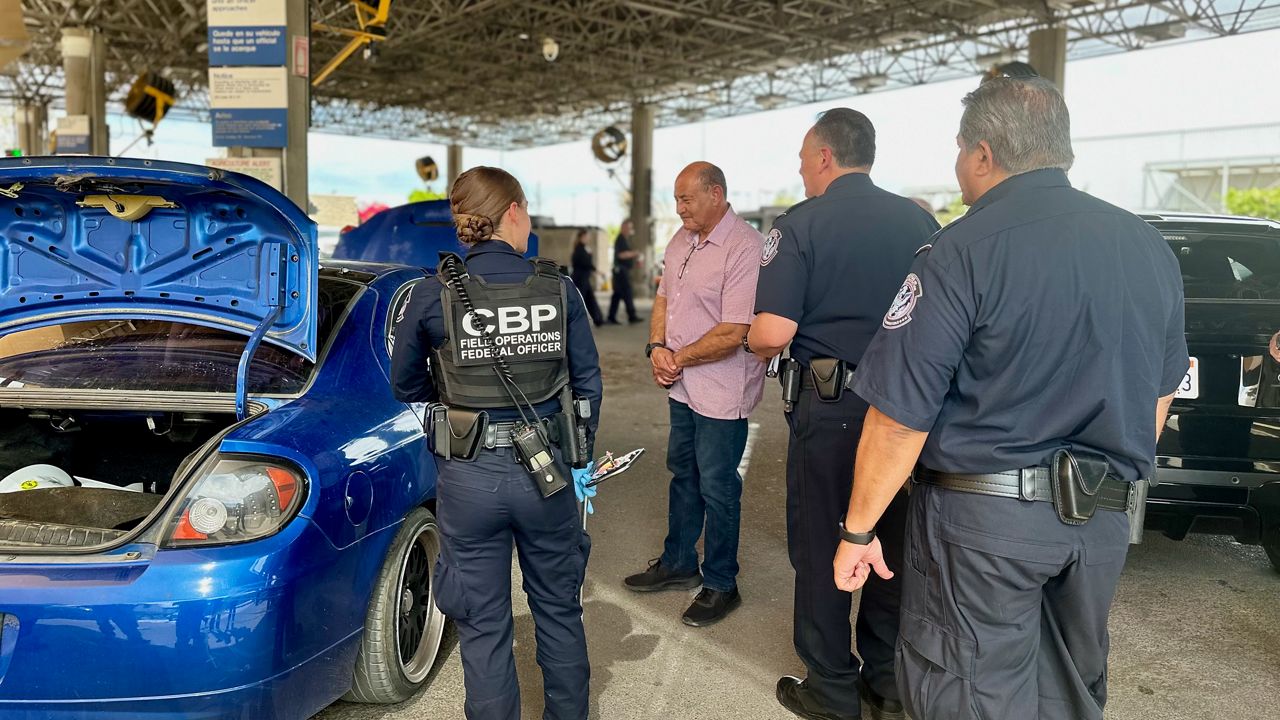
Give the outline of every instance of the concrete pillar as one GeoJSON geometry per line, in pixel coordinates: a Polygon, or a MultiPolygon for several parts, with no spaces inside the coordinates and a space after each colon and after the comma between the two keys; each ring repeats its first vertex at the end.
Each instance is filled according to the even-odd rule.
{"type": "Polygon", "coordinates": [[[109,155],[108,129],[106,119],[106,107],[104,46],[101,34],[95,30],[87,28],[63,27],[61,46],[64,66],[65,88],[65,103],[67,115],[84,115],[89,117],[90,143],[90,153],[94,155],[109,155]]]}
{"type": "Polygon", "coordinates": [[[638,103],[633,105],[632,114],[631,164],[632,168],[631,193],[631,217],[634,227],[632,247],[644,253],[643,262],[636,264],[632,279],[638,296],[647,296],[652,291],[649,286],[647,269],[655,262],[655,252],[652,213],[653,161],[654,107],[638,103]]]}
{"type": "Polygon", "coordinates": [[[47,135],[47,104],[40,102],[28,101],[15,106],[15,124],[17,144],[24,156],[41,155],[49,154],[47,135]]]}
{"type": "Polygon", "coordinates": [[[450,192],[458,175],[462,172],[463,154],[463,148],[460,144],[454,143],[448,146],[446,162],[447,182],[446,193],[450,192]]]}
{"type": "MultiPolygon", "coordinates": [[[[308,174],[308,130],[310,126],[310,108],[311,86],[309,77],[296,74],[291,69],[287,74],[287,136],[285,148],[265,148],[227,147],[228,157],[273,157],[281,159],[283,187],[284,194],[305,212],[310,213],[308,174]]],[[[286,0],[286,41],[291,49],[295,38],[309,38],[311,25],[308,0],[286,0]]]]}
{"type": "Polygon", "coordinates": [[[1065,69],[1067,50],[1067,32],[1065,26],[1033,30],[1029,36],[1028,61],[1041,76],[1054,82],[1060,89],[1064,89],[1065,69]]]}

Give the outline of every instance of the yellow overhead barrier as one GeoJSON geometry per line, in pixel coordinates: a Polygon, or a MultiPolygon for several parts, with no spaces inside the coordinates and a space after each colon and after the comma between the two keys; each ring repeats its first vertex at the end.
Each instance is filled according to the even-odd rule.
{"type": "Polygon", "coordinates": [[[387,39],[385,25],[389,15],[391,0],[379,0],[376,8],[360,0],[351,0],[356,16],[358,29],[333,26],[321,23],[313,23],[312,32],[328,32],[351,37],[348,43],[312,78],[312,85],[317,86],[330,76],[337,68],[358,50],[365,49],[367,59],[373,55],[373,43],[387,39]]]}

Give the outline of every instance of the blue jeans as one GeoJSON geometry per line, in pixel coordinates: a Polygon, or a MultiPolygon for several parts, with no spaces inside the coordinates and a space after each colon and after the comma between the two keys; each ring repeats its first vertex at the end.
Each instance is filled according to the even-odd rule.
{"type": "Polygon", "coordinates": [[[726,592],[736,588],[742,480],[736,471],[745,449],[748,427],[747,419],[723,420],[701,416],[682,403],[670,399],[670,430],[667,465],[672,474],[669,495],[669,530],[661,560],[663,566],[675,572],[691,572],[698,569],[696,544],[705,524],[704,560],[701,567],[704,588],[726,592]]]}

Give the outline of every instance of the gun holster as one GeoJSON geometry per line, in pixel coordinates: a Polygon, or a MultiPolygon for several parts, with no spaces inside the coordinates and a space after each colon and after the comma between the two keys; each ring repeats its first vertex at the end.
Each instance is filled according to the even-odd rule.
{"type": "Polygon", "coordinates": [[[433,451],[436,455],[445,459],[473,461],[482,443],[488,424],[488,414],[483,411],[470,411],[434,403],[428,408],[433,451]]]}
{"type": "Polygon", "coordinates": [[[817,395],[820,400],[826,402],[837,402],[842,398],[845,382],[844,362],[836,358],[813,358],[809,365],[809,372],[817,395]]]}
{"type": "Polygon", "coordinates": [[[782,390],[782,398],[784,405],[784,412],[791,412],[799,398],[801,390],[800,362],[791,358],[781,360],[778,377],[782,390]]]}
{"type": "Polygon", "coordinates": [[[591,461],[587,430],[587,421],[590,416],[590,405],[586,399],[573,397],[571,388],[567,387],[560,392],[561,411],[550,432],[551,439],[560,447],[565,461],[571,468],[583,469],[591,461]]]}
{"type": "Polygon", "coordinates": [[[1076,526],[1085,524],[1091,519],[1097,509],[1098,493],[1109,470],[1109,465],[1105,457],[1090,453],[1062,449],[1055,453],[1050,468],[1050,477],[1053,494],[1053,504],[1061,521],[1066,524],[1076,526]]]}

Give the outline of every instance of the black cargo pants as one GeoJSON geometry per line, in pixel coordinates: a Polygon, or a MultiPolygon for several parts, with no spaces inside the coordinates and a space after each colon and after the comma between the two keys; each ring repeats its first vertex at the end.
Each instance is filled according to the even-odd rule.
{"type": "MultiPolygon", "coordinates": [[[[862,664],[852,655],[850,617],[852,595],[835,587],[832,564],[839,542],[837,523],[848,507],[857,447],[869,404],[848,390],[838,402],[821,402],[812,389],[805,389],[788,417],[791,432],[787,463],[787,513],[789,557],[796,574],[794,594],[794,642],[797,653],[806,666],[808,684],[817,699],[830,711],[857,718],[860,706],[857,682],[859,675],[881,696],[897,700],[898,692],[894,676],[894,650],[897,638],[901,574],[887,581],[873,575],[861,591],[856,626],[856,645],[862,664]]],[[[899,493],[875,528],[888,564],[896,571],[901,566],[907,505],[905,494],[899,493]]]]}
{"type": "Polygon", "coordinates": [[[1082,527],[1061,523],[1051,503],[976,495],[915,483],[909,501],[906,556],[901,566],[889,566],[904,579],[899,640],[896,659],[897,676],[905,709],[914,720],[1028,720],[1101,720],[1106,697],[1109,611],[1128,548],[1128,517],[1122,512],[1100,510],[1082,527]]]}

